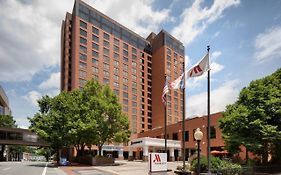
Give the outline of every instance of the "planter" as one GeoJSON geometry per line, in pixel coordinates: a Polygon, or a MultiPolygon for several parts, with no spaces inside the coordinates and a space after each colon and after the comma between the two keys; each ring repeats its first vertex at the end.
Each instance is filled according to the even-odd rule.
{"type": "Polygon", "coordinates": [[[191,172],[183,171],[182,171],[177,170],[173,172],[176,174],[181,175],[192,175],[192,173],[191,172]]]}
{"type": "Polygon", "coordinates": [[[99,165],[114,164],[114,158],[102,157],[99,156],[92,158],[91,165],[98,166],[99,165]]]}

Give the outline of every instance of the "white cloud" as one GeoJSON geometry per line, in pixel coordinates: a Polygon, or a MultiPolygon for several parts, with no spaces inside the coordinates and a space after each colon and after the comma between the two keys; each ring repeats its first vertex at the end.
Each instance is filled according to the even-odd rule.
{"type": "Polygon", "coordinates": [[[40,89],[50,89],[54,88],[59,89],[60,87],[60,72],[56,72],[58,73],[52,73],[49,78],[49,79],[41,83],[39,86],[40,89]]]}
{"type": "Polygon", "coordinates": [[[0,2],[0,21],[1,25],[0,32],[0,56],[1,60],[0,69],[0,81],[7,81],[11,82],[16,81],[27,81],[31,80],[32,76],[43,69],[49,68],[58,65],[60,58],[60,30],[61,22],[65,15],[66,11],[71,9],[72,3],[66,0],[62,1],[51,0],[47,1],[27,1],[5,0],[0,2]]]}
{"type": "MultiPolygon", "coordinates": [[[[220,87],[216,89],[211,91],[211,96],[210,98],[211,102],[210,107],[211,113],[219,112],[220,111],[224,111],[226,106],[227,105],[235,102],[238,96],[239,92],[239,90],[237,86],[239,81],[237,80],[233,80],[225,83],[220,87]]],[[[207,114],[207,92],[203,92],[198,94],[187,97],[187,107],[186,111],[189,117],[196,115],[200,115],[199,116],[207,114]]]]}
{"type": "Polygon", "coordinates": [[[24,99],[30,103],[35,107],[38,106],[37,100],[41,98],[42,97],[41,93],[40,93],[37,91],[31,91],[25,96],[23,96],[24,99]]]}
{"type": "Polygon", "coordinates": [[[169,20],[173,20],[174,19],[169,17],[170,10],[166,9],[158,10],[152,8],[152,3],[153,5],[154,0],[143,0],[139,1],[123,0],[114,0],[116,1],[108,0],[98,0],[92,1],[88,0],[87,2],[97,9],[120,23],[125,26],[139,34],[145,38],[152,32],[158,32],[159,28],[159,24],[169,20]]]}
{"type": "Polygon", "coordinates": [[[239,0],[215,0],[211,7],[210,8],[206,7],[203,8],[201,7],[203,0],[198,0],[193,3],[191,7],[185,9],[181,15],[181,23],[173,29],[172,34],[177,38],[181,38],[181,42],[182,41],[186,44],[188,44],[192,42],[196,36],[203,32],[207,27],[207,26],[215,21],[221,17],[224,10],[228,8],[233,6],[237,6],[240,2],[239,0]]]}
{"type": "Polygon", "coordinates": [[[220,51],[215,51],[211,53],[211,58],[213,61],[217,59],[215,58],[217,58],[223,53],[220,51]]]}
{"type": "Polygon", "coordinates": [[[276,58],[281,58],[281,44],[280,40],[281,36],[281,26],[277,26],[277,27],[269,29],[268,29],[263,33],[258,34],[255,40],[255,49],[256,47],[255,57],[259,63],[261,63],[268,60],[276,58]]]}

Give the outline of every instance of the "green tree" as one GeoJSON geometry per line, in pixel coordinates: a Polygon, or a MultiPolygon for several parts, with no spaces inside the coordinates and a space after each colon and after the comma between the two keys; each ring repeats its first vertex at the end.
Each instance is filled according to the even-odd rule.
{"type": "MultiPolygon", "coordinates": [[[[0,127],[11,128],[15,128],[17,127],[16,122],[13,118],[12,116],[8,115],[0,115],[0,127]]],[[[1,145],[0,157],[0,161],[4,159],[4,155],[5,145],[1,145]]]]}
{"type": "Polygon", "coordinates": [[[101,155],[101,151],[102,147],[105,143],[111,143],[115,142],[118,143],[123,142],[127,142],[130,134],[129,127],[128,117],[122,112],[122,109],[117,96],[113,92],[107,85],[101,87],[97,81],[89,81],[83,89],[82,93],[85,101],[87,101],[88,109],[92,109],[92,113],[95,118],[97,122],[97,127],[94,133],[93,139],[94,143],[98,145],[99,151],[99,155],[101,155]]]}
{"type": "Polygon", "coordinates": [[[98,145],[100,149],[105,142],[124,142],[128,140],[129,133],[128,126],[128,118],[123,114],[117,97],[108,86],[102,86],[96,81],[91,80],[87,83],[83,89],[79,90],[74,90],[70,92],[61,92],[58,96],[51,98],[47,96],[42,97],[38,102],[40,108],[38,113],[33,117],[29,119],[31,123],[30,128],[37,133],[40,137],[49,142],[52,148],[56,150],[58,156],[58,150],[63,147],[74,146],[79,156],[82,156],[86,145],[98,145]]]}
{"type": "Polygon", "coordinates": [[[0,115],[0,127],[15,128],[17,127],[16,122],[13,118],[12,116],[8,115],[0,115]]]}
{"type": "Polygon", "coordinates": [[[247,150],[262,156],[262,162],[267,163],[269,152],[273,157],[272,162],[280,162],[281,156],[280,146],[281,134],[281,69],[278,69],[276,72],[269,76],[258,80],[252,81],[249,86],[242,89],[237,100],[234,104],[227,106],[220,121],[220,128],[222,129],[223,137],[229,150],[233,153],[238,152],[240,145],[244,145],[247,150]]]}

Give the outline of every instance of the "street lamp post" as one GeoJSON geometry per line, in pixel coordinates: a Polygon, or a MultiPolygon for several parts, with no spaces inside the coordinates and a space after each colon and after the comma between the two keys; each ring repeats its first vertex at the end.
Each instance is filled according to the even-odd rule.
{"type": "Polygon", "coordinates": [[[194,137],[197,142],[197,147],[198,145],[197,149],[198,147],[197,154],[197,160],[198,160],[197,164],[198,168],[197,166],[198,170],[198,174],[200,174],[200,141],[201,141],[203,137],[203,133],[201,132],[200,128],[197,128],[194,134],[194,137]]]}

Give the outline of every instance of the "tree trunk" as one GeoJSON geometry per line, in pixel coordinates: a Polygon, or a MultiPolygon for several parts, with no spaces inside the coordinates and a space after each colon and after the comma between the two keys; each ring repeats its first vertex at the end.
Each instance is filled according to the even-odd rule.
{"type": "Polygon", "coordinates": [[[264,147],[262,154],[262,164],[267,164],[268,162],[268,143],[266,143],[265,142],[264,147]]]}
{"type": "Polygon", "coordinates": [[[56,160],[59,165],[59,160],[60,159],[59,155],[60,157],[59,152],[59,147],[57,147],[56,150],[56,160]]]}
{"type": "Polygon", "coordinates": [[[99,152],[99,156],[101,156],[102,149],[102,145],[99,145],[98,148],[99,152]]]}

